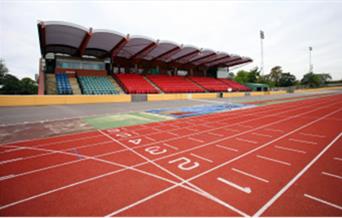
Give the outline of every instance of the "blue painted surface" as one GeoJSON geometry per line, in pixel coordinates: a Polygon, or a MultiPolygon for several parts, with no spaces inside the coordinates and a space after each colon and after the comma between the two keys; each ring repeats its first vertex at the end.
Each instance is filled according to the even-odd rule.
{"type": "Polygon", "coordinates": [[[234,110],[250,107],[254,107],[254,105],[240,104],[215,104],[213,105],[206,105],[187,107],[173,108],[169,108],[155,109],[146,111],[146,112],[151,113],[163,115],[170,116],[174,118],[181,118],[195,116],[212,113],[219,112],[234,110]]]}

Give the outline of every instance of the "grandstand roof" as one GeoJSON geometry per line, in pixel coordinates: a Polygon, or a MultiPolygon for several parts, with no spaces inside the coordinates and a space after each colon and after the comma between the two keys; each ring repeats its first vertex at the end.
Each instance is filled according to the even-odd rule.
{"type": "Polygon", "coordinates": [[[71,56],[81,56],[85,55],[100,58],[121,58],[129,60],[160,61],[165,63],[190,64],[195,66],[216,67],[232,66],[252,62],[251,58],[215,51],[208,49],[202,49],[194,46],[178,44],[173,42],[160,40],[155,40],[145,36],[135,36],[125,35],[115,31],[109,30],[86,28],[79,25],[66,22],[56,21],[38,21],[38,28],[41,53],[44,57],[48,53],[60,53],[67,54],[71,56]]]}

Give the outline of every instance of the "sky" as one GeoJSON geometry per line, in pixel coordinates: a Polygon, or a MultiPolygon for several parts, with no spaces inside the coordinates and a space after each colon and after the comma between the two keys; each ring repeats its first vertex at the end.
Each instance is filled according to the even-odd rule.
{"type": "Polygon", "coordinates": [[[156,39],[173,41],[182,44],[189,44],[201,48],[207,48],[252,58],[254,62],[232,70],[235,72],[242,69],[249,70],[256,66],[260,67],[261,58],[259,30],[263,30],[265,34],[264,45],[264,73],[268,74],[273,66],[281,66],[284,72],[290,72],[300,79],[309,71],[309,45],[313,48],[312,54],[313,72],[318,73],[329,73],[336,80],[342,80],[342,1],[218,1],[108,1],[32,1],[0,0],[0,58],[4,60],[11,73],[20,78],[27,77],[33,78],[38,72],[38,62],[40,54],[37,26],[37,21],[65,21],[75,23],[88,28],[115,30],[124,34],[149,36],[156,39]]]}

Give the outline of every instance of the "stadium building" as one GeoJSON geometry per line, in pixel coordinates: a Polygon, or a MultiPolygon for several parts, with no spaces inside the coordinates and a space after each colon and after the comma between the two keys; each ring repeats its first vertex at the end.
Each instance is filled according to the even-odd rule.
{"type": "Polygon", "coordinates": [[[228,68],[252,62],[251,58],[200,48],[194,46],[178,44],[170,41],[156,40],[143,36],[125,35],[115,31],[99,29],[87,28],[72,23],[49,21],[39,21],[38,28],[41,54],[39,72],[39,95],[49,94],[76,94],[91,95],[106,94],[113,95],[117,94],[180,93],[194,93],[240,91],[250,91],[250,88],[225,78],[218,78],[218,68],[228,68]]]}

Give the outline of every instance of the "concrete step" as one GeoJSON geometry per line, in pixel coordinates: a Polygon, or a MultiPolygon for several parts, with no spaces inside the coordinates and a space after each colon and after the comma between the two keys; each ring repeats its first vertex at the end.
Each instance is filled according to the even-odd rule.
{"type": "Polygon", "coordinates": [[[144,76],[143,76],[145,80],[153,86],[158,92],[163,93],[164,93],[161,89],[148,78],[144,76]]]}

